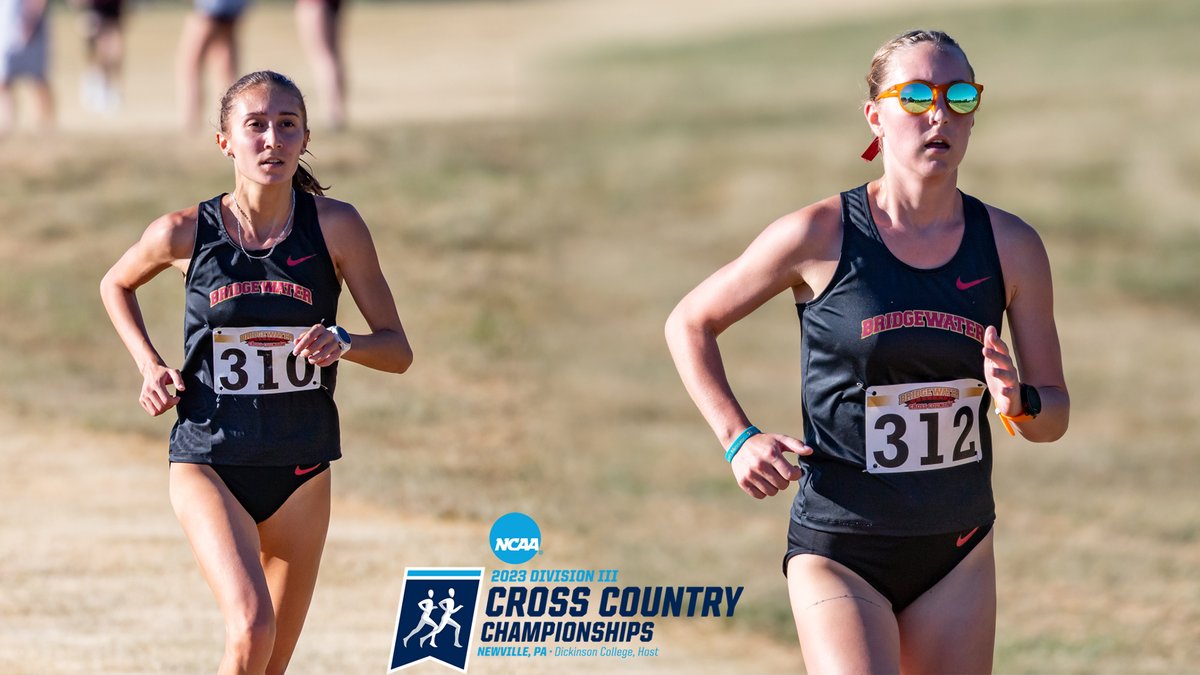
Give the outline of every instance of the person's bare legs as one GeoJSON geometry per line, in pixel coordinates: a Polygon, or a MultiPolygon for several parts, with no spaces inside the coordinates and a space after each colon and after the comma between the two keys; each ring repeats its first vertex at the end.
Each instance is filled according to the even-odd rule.
{"type": "Polygon", "coordinates": [[[55,101],[52,89],[48,81],[38,79],[31,83],[35,101],[37,125],[41,131],[48,131],[54,128],[56,124],[56,110],[55,101]]]}
{"type": "Polygon", "coordinates": [[[219,91],[223,92],[239,78],[238,68],[239,57],[237,41],[237,19],[215,21],[215,26],[209,43],[207,56],[211,61],[213,69],[218,80],[219,91]]]}
{"type": "Polygon", "coordinates": [[[992,669],[996,623],[996,577],[994,556],[993,531],[989,534],[943,579],[898,614],[901,642],[901,664],[904,673],[990,673],[992,669]]]}
{"type": "Polygon", "coordinates": [[[266,672],[270,675],[283,673],[286,669],[301,633],[313,595],[329,522],[331,470],[326,470],[300,487],[275,514],[258,526],[262,545],[261,559],[273,603],[277,627],[273,651],[266,672]]]}
{"type": "Polygon", "coordinates": [[[790,600],[807,673],[814,675],[825,673],[895,673],[900,671],[900,632],[890,602],[858,575],[833,560],[812,554],[800,554],[788,560],[787,573],[790,600]]]}
{"type": "Polygon", "coordinates": [[[186,130],[197,130],[200,125],[203,90],[203,73],[204,57],[215,30],[215,22],[209,17],[197,12],[191,12],[185,19],[180,39],[176,68],[177,97],[181,119],[186,130]]]}
{"type": "Polygon", "coordinates": [[[15,123],[15,106],[10,86],[6,83],[0,82],[0,139],[11,133],[15,123]]]}
{"type": "Polygon", "coordinates": [[[260,542],[258,530],[253,520],[236,500],[213,469],[205,465],[173,463],[170,469],[170,493],[172,505],[188,539],[202,574],[213,592],[225,621],[226,635],[225,649],[218,672],[223,675],[264,672],[272,653],[277,629],[269,588],[259,559],[260,542]]]}
{"type": "Polygon", "coordinates": [[[180,40],[176,72],[179,107],[185,130],[197,130],[201,127],[204,92],[204,62],[210,58],[219,80],[219,85],[222,91],[237,80],[236,20],[220,20],[194,11],[186,18],[180,40]]]}
{"type": "Polygon", "coordinates": [[[115,112],[121,105],[122,80],[124,51],[124,42],[121,22],[114,20],[103,20],[97,30],[94,46],[94,64],[102,79],[103,84],[104,108],[106,112],[115,112]]]}
{"type": "Polygon", "coordinates": [[[300,41],[309,57],[328,118],[328,126],[334,129],[344,128],[346,121],[345,98],[345,71],[341,53],[338,17],[324,0],[296,0],[295,14],[300,41]]]}

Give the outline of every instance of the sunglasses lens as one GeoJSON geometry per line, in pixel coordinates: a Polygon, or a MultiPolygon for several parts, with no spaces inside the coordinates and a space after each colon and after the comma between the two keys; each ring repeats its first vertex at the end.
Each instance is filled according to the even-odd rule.
{"type": "Polygon", "coordinates": [[[933,91],[928,85],[921,83],[911,83],[904,86],[899,93],[899,101],[902,107],[908,112],[914,114],[920,114],[930,109],[933,104],[933,99],[934,95],[933,91]]]}
{"type": "Polygon", "coordinates": [[[978,107],[980,100],[980,92],[974,85],[963,82],[951,84],[946,93],[946,102],[948,107],[955,112],[961,114],[967,114],[972,112],[978,107]]]}

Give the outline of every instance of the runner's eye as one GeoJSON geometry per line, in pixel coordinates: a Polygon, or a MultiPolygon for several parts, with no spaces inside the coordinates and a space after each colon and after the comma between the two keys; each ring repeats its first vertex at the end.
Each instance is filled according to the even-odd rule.
{"type": "Polygon", "coordinates": [[[919,114],[929,110],[933,104],[934,96],[932,88],[928,85],[923,83],[910,83],[901,89],[898,96],[901,105],[908,113],[919,114]]]}
{"type": "Polygon", "coordinates": [[[958,82],[949,86],[946,90],[946,102],[949,108],[958,114],[968,114],[976,109],[980,101],[980,91],[974,85],[964,82],[958,82]]]}

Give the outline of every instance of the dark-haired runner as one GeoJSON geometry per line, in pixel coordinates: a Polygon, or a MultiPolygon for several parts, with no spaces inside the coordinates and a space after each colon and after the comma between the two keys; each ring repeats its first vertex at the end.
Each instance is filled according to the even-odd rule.
{"type": "Polygon", "coordinates": [[[313,593],[328,524],[330,501],[330,463],[341,456],[338,418],[333,396],[340,359],[389,372],[404,373],[413,357],[366,225],[352,205],[321,196],[324,188],[299,163],[309,140],[304,100],[293,82],[276,73],[262,70],[239,79],[222,98],[217,145],[234,166],[234,192],[159,217],[108,272],[100,285],[106,310],[144,377],[139,402],[153,416],[176,406],[179,415],[170,442],[170,491],[172,504],[225,619],[226,645],[219,673],[282,673],[291,658],[313,593]],[[186,298],[184,364],[171,369],[153,346],[141,317],[135,290],[171,266],[183,274],[186,298]],[[339,295],[344,280],[371,332],[352,336],[336,325],[339,295]]]}

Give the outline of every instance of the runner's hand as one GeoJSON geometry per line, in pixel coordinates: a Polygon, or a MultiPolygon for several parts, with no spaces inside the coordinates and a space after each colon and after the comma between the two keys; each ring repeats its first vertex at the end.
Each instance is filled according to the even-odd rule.
{"type": "Polygon", "coordinates": [[[1001,339],[995,326],[988,326],[985,332],[983,347],[985,380],[996,407],[1001,413],[1011,416],[1019,416],[1024,411],[1020,398],[1018,373],[1007,346],[1001,339]]]}
{"type": "Polygon", "coordinates": [[[182,377],[179,371],[160,364],[154,364],[146,369],[143,373],[143,382],[139,398],[140,405],[152,416],[158,416],[175,406],[180,399],[177,393],[185,389],[182,377]],[[173,386],[176,393],[172,395],[167,386],[173,386]]]}
{"type": "Polygon", "coordinates": [[[341,349],[334,334],[321,324],[315,324],[297,338],[296,338],[292,353],[300,358],[306,358],[308,362],[321,367],[326,367],[337,361],[342,355],[341,349]]]}
{"type": "Polygon", "coordinates": [[[739,485],[746,493],[757,499],[773,496],[787,488],[789,483],[800,479],[802,472],[800,468],[786,459],[783,453],[792,452],[799,456],[806,456],[812,454],[812,449],[797,439],[783,435],[760,433],[748,439],[732,460],[731,467],[739,485]]]}

